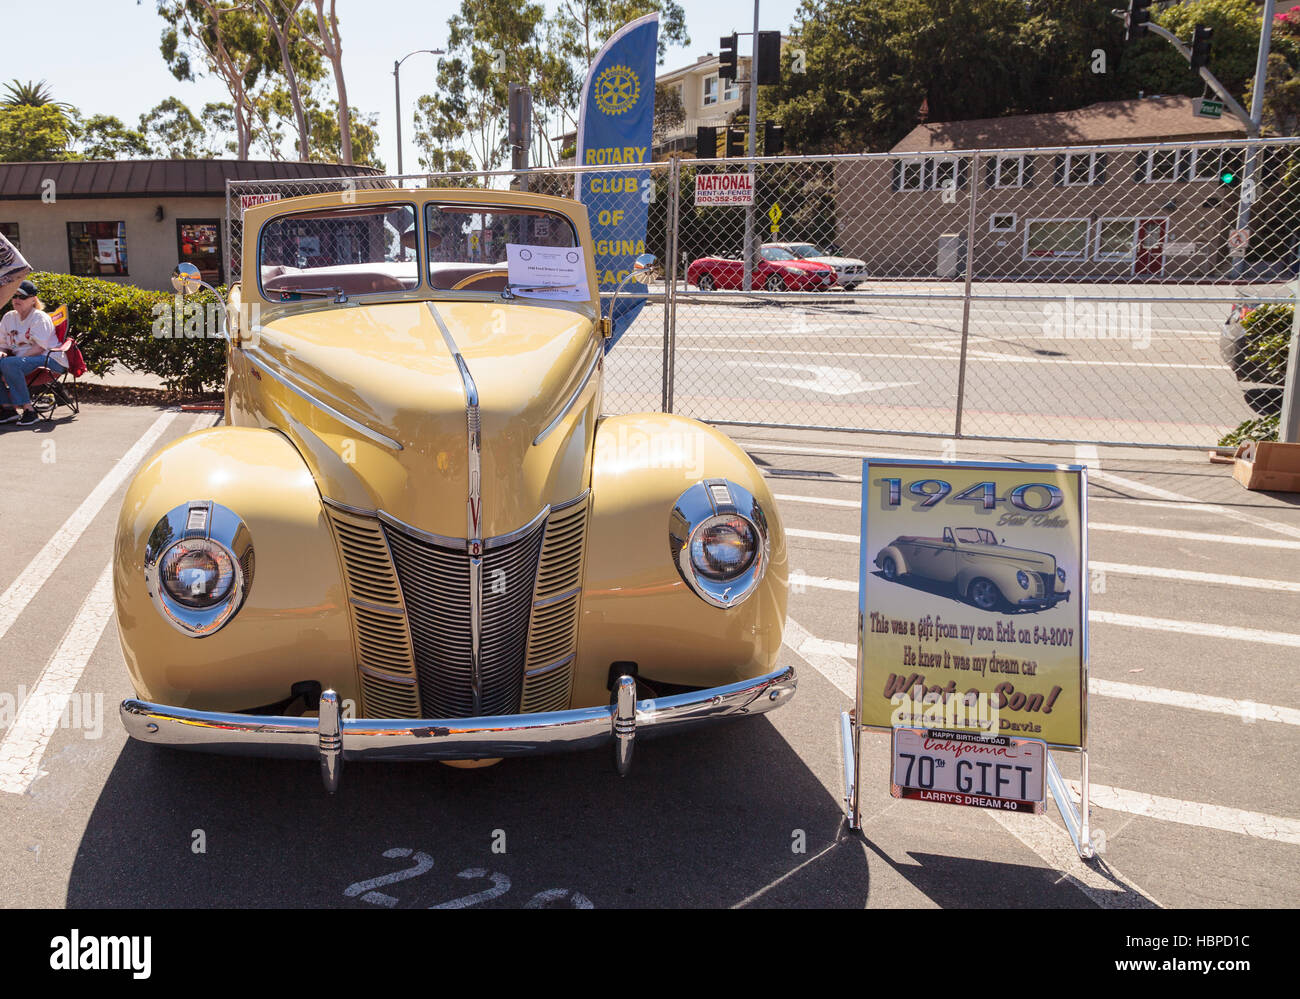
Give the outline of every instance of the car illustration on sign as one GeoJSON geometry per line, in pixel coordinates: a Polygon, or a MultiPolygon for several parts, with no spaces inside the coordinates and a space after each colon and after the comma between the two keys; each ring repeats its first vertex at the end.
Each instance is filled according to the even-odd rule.
{"type": "MultiPolygon", "coordinates": [[[[586,207],[575,201],[525,192],[397,187],[379,177],[375,188],[289,198],[244,208],[238,274],[227,305],[228,367],[222,425],[185,436],[152,456],[128,487],[118,520],[114,561],[117,622],[135,695],[119,709],[127,734],[145,743],[197,750],[318,761],[327,789],[336,789],[343,760],[434,760],[487,763],[505,757],[607,746],[624,774],[636,739],[769,711],[794,696],[794,670],[777,664],[787,603],[788,557],[784,529],[767,482],[743,450],[714,428],[668,413],[605,415],[601,398],[610,323],[603,316],[586,207]],[[506,251],[524,247],[572,258],[562,283],[522,282],[506,251]]],[[[196,268],[182,263],[173,282],[185,293],[201,285],[196,268]]]]}
{"type": "Polygon", "coordinates": [[[1066,574],[1051,554],[1004,545],[990,529],[971,527],[945,527],[941,537],[900,536],[877,553],[873,561],[887,581],[898,581],[906,576],[954,586],[957,596],[986,611],[1018,610],[1037,611],[1069,599],[1070,593],[1065,588],[1066,574]]]}

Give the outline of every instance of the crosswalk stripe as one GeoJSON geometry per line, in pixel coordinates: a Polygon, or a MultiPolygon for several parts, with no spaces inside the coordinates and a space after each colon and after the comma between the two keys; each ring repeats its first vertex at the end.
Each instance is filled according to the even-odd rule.
{"type": "MultiPolygon", "coordinates": [[[[1090,785],[1090,800],[1094,806],[1186,825],[1221,830],[1264,840],[1300,845],[1300,820],[1205,803],[1176,799],[1094,783],[1090,785]]],[[[1077,802],[1080,794],[1078,781],[1066,781],[1067,785],[1077,802]]]]}
{"type": "Polygon", "coordinates": [[[30,692],[19,707],[13,722],[0,740],[0,791],[22,795],[41,774],[40,765],[47,745],[59,725],[77,684],[113,613],[113,577],[111,560],[104,568],[70,624],[59,645],[48,661],[30,692]]]}
{"type": "Polygon", "coordinates": [[[156,441],[178,415],[175,411],[163,412],[137,441],[101,480],[40,550],[19,573],[14,581],[0,597],[0,639],[5,635],[14,622],[58,567],[105,504],[153,447],[156,441]]]}

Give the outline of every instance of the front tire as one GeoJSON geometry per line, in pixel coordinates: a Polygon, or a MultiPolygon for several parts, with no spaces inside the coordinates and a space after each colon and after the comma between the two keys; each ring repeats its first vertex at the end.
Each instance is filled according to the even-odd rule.
{"type": "Polygon", "coordinates": [[[897,581],[899,574],[896,561],[893,557],[887,556],[881,562],[882,574],[887,581],[897,581]]]}
{"type": "Polygon", "coordinates": [[[986,578],[977,578],[970,583],[967,594],[971,602],[978,608],[988,611],[997,611],[1002,603],[1002,596],[996,584],[986,578]]]}
{"type": "Polygon", "coordinates": [[[787,291],[785,283],[778,275],[772,275],[767,278],[764,286],[765,290],[771,292],[787,291]]]}

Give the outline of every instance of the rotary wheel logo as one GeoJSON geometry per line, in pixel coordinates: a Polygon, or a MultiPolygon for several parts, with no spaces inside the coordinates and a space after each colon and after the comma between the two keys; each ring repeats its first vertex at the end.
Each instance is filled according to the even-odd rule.
{"type": "Polygon", "coordinates": [[[620,65],[615,65],[607,68],[598,75],[595,82],[594,93],[595,100],[600,110],[607,114],[614,115],[625,113],[636,104],[640,93],[640,80],[630,68],[620,65]]]}

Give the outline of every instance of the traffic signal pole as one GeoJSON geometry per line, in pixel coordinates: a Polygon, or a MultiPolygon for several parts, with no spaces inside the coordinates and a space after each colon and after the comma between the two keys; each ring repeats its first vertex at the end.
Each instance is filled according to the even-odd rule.
{"type": "MultiPolygon", "coordinates": [[[[749,83],[749,136],[748,155],[753,158],[757,153],[758,44],[759,26],[759,0],[755,0],[749,83]]],[[[743,289],[752,290],[755,251],[754,236],[754,205],[752,200],[745,213],[743,289]]],[[[751,189],[756,193],[755,165],[751,162],[749,166],[751,189]]]]}

